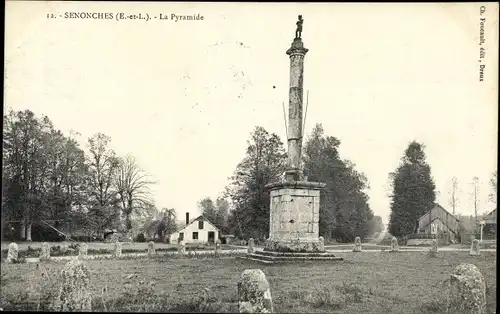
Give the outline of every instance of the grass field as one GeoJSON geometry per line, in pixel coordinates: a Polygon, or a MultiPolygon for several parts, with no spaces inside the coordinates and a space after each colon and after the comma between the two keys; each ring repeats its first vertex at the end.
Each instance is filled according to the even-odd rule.
{"type": "MultiPolygon", "coordinates": [[[[496,252],[484,252],[478,257],[471,257],[465,252],[440,252],[437,258],[431,258],[424,252],[410,252],[400,253],[375,252],[371,253],[339,253],[345,262],[304,262],[296,264],[264,265],[228,257],[215,258],[211,257],[185,258],[159,257],[155,259],[86,261],[92,273],[93,311],[208,312],[237,312],[237,283],[242,270],[249,268],[259,268],[263,270],[269,282],[276,312],[287,313],[441,313],[445,312],[447,287],[446,281],[454,267],[463,262],[475,264],[481,271],[486,281],[488,313],[494,313],[496,308],[496,252]],[[207,300],[202,301],[204,287],[210,291],[207,300]]],[[[5,310],[29,310],[44,309],[46,301],[53,298],[57,285],[57,276],[65,263],[42,263],[38,270],[35,264],[2,264],[1,275],[1,307],[5,310]],[[42,272],[48,275],[46,280],[41,280],[42,272]]]]}

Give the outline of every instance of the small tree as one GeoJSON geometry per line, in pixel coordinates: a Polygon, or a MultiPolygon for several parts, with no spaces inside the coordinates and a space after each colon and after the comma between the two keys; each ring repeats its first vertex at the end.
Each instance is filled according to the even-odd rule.
{"type": "Polygon", "coordinates": [[[199,202],[198,205],[203,216],[211,222],[214,223],[217,219],[217,210],[214,203],[213,202],[209,197],[206,197],[199,202]]]}
{"type": "Polygon", "coordinates": [[[177,231],[177,227],[176,218],[177,217],[176,210],[173,208],[169,209],[164,207],[163,212],[163,217],[157,228],[157,233],[161,239],[166,239],[169,243],[170,235],[177,231]]]}
{"type": "Polygon", "coordinates": [[[456,177],[453,177],[452,180],[452,190],[450,194],[450,206],[452,206],[453,214],[454,216],[456,213],[456,207],[458,204],[458,197],[457,192],[458,194],[458,181],[456,177]]]}
{"type": "Polygon", "coordinates": [[[479,178],[475,176],[475,178],[474,176],[471,183],[472,189],[470,195],[472,199],[474,208],[474,218],[477,225],[478,223],[478,215],[479,195],[479,178]]]}
{"type": "Polygon", "coordinates": [[[489,183],[490,183],[490,190],[489,199],[492,203],[496,204],[497,200],[497,171],[496,171],[492,173],[489,183]]]}

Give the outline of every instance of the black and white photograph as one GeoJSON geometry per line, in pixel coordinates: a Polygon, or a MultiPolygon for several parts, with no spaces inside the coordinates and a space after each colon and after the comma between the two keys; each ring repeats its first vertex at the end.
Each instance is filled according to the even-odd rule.
{"type": "Polygon", "coordinates": [[[499,2],[358,3],[51,1],[5,1],[0,311],[200,313],[356,313],[407,314],[433,313],[496,314],[497,221],[499,2]]]}

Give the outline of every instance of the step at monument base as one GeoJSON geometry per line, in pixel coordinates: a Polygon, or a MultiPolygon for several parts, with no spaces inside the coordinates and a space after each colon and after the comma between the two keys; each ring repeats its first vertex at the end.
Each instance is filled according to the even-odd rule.
{"type": "Polygon", "coordinates": [[[343,258],[335,256],[333,253],[323,252],[325,253],[296,253],[286,252],[288,253],[280,252],[262,251],[258,251],[253,253],[248,253],[244,256],[238,258],[262,263],[267,264],[274,264],[284,262],[311,261],[343,261],[343,258]]]}

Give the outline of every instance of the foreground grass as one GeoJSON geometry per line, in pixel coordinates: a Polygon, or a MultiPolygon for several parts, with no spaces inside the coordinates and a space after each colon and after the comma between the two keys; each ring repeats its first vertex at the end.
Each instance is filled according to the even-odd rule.
{"type": "MultiPolygon", "coordinates": [[[[447,288],[446,281],[454,267],[463,262],[475,264],[482,272],[487,284],[488,313],[494,313],[496,306],[496,252],[483,252],[480,257],[471,257],[465,252],[440,252],[437,258],[431,258],[424,252],[408,252],[402,253],[375,252],[371,253],[338,253],[346,262],[304,262],[296,264],[272,265],[262,265],[226,257],[173,258],[163,257],[145,260],[123,260],[85,261],[92,273],[93,311],[206,312],[237,312],[237,283],[242,270],[249,268],[259,268],[263,270],[269,282],[276,312],[329,313],[441,313],[445,311],[447,288]]],[[[29,310],[44,309],[57,290],[57,276],[65,263],[45,263],[36,268],[36,264],[2,264],[1,295],[1,307],[5,310],[29,310]]]]}

